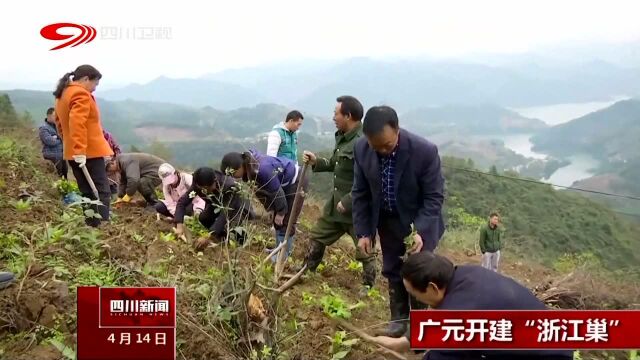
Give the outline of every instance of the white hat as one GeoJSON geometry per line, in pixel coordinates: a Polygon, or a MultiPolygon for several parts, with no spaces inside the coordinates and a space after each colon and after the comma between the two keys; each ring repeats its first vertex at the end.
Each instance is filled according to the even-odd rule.
{"type": "Polygon", "coordinates": [[[167,163],[162,163],[164,164],[161,164],[158,170],[158,174],[162,181],[163,185],[169,185],[174,183],[177,179],[176,171],[174,167],[171,165],[167,163]]]}

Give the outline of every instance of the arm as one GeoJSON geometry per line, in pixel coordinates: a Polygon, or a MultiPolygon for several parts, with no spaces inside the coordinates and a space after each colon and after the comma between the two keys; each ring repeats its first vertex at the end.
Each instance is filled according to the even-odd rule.
{"type": "Polygon", "coordinates": [[[267,178],[259,173],[256,180],[259,187],[259,192],[263,194],[266,199],[266,204],[264,204],[266,208],[272,208],[276,214],[280,214],[283,215],[287,213],[288,205],[285,194],[278,177],[273,171],[271,176],[267,178]]]}
{"type": "Polygon", "coordinates": [[[140,179],[140,166],[138,160],[131,160],[126,166],[125,170],[126,178],[126,194],[130,196],[130,197],[134,195],[137,191],[140,179]]]}
{"type": "Polygon", "coordinates": [[[193,200],[189,195],[196,190],[192,187],[190,187],[185,194],[183,194],[177,202],[174,216],[174,220],[176,224],[182,224],[184,221],[185,212],[187,207],[191,204],[193,200]]]}
{"type": "Polygon", "coordinates": [[[69,135],[72,140],[72,155],[86,155],[87,143],[87,123],[90,113],[91,97],[87,94],[83,92],[76,92],[72,97],[70,101],[69,126],[69,135]]]}
{"type": "Polygon", "coordinates": [[[480,234],[479,245],[482,253],[484,254],[486,251],[486,247],[487,235],[486,231],[483,226],[480,230],[480,234]]]}
{"type": "Polygon", "coordinates": [[[269,134],[268,137],[267,142],[267,149],[266,154],[270,156],[277,157],[277,155],[279,148],[281,144],[281,139],[279,134],[276,130],[272,130],[269,134]]]}
{"type": "Polygon", "coordinates": [[[441,172],[441,163],[436,146],[433,146],[426,150],[430,153],[426,156],[426,163],[421,167],[422,171],[419,181],[422,194],[422,206],[418,211],[416,218],[414,220],[414,224],[418,233],[422,238],[425,244],[438,244],[440,233],[441,208],[444,201],[444,178],[441,172]]]}
{"type": "Polygon", "coordinates": [[[314,172],[333,172],[335,168],[335,161],[336,163],[335,155],[335,151],[334,153],[330,159],[324,158],[317,158],[316,163],[312,168],[314,172]]]}
{"type": "Polygon", "coordinates": [[[59,144],[61,141],[58,136],[50,131],[50,129],[45,126],[43,126],[39,128],[39,135],[40,139],[44,145],[50,146],[54,146],[59,144]]]}
{"type": "Polygon", "coordinates": [[[363,170],[356,154],[356,148],[354,148],[354,181],[351,194],[352,200],[352,213],[354,229],[357,236],[367,236],[371,238],[375,235],[375,230],[371,223],[370,212],[372,200],[371,190],[368,182],[364,175],[363,170]]]}

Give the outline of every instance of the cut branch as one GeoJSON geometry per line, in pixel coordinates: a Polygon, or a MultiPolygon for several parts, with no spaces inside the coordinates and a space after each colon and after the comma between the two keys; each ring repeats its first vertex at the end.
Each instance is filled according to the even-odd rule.
{"type": "Polygon", "coordinates": [[[345,321],[341,319],[337,318],[331,319],[341,327],[351,332],[359,337],[366,342],[382,347],[387,353],[391,355],[395,358],[401,360],[406,360],[407,358],[395,351],[382,346],[376,341],[374,337],[368,334],[364,331],[345,321]]]}

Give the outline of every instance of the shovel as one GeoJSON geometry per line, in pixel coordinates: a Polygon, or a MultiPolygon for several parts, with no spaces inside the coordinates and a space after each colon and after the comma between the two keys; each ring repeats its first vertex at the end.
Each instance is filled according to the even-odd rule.
{"type": "Polygon", "coordinates": [[[99,200],[99,194],[97,189],[86,167],[87,166],[82,166],[81,168],[84,175],[91,188],[96,199],[97,200],[99,200]]]}

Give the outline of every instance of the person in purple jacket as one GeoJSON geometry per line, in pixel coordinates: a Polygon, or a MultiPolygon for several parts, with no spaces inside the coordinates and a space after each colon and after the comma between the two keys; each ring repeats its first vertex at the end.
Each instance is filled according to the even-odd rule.
{"type": "MultiPolygon", "coordinates": [[[[445,257],[429,252],[420,252],[409,256],[402,268],[402,279],[407,291],[419,301],[437,310],[545,310],[546,306],[528,289],[511,278],[476,265],[455,265],[445,257]]],[[[432,350],[427,352],[423,359],[428,360],[496,359],[567,360],[573,359],[573,351],[563,350],[432,350]]],[[[377,343],[385,348],[400,352],[410,350],[409,330],[400,338],[380,336],[374,338],[377,343]]]]}
{"type": "Polygon", "coordinates": [[[221,171],[245,182],[254,181],[257,188],[256,195],[266,209],[274,212],[273,223],[276,232],[277,246],[285,240],[285,233],[289,220],[292,216],[294,225],[287,240],[287,258],[291,253],[295,231],[295,225],[304,203],[300,201],[294,210],[293,205],[299,181],[302,181],[303,200],[308,187],[308,179],[299,179],[302,172],[296,162],[287,158],[269,156],[254,150],[242,153],[236,152],[227,153],[223,158],[221,164],[221,171]]]}

